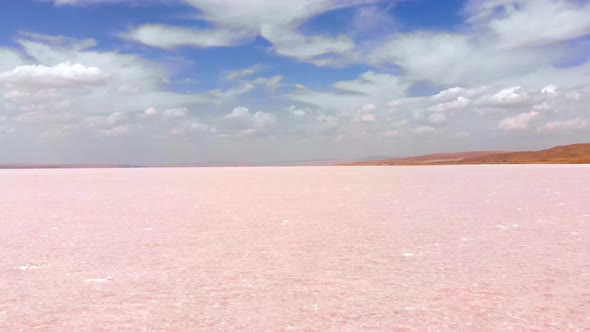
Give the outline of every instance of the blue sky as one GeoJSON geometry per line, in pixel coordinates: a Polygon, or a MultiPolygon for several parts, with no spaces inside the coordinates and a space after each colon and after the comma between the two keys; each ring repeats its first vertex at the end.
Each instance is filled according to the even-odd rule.
{"type": "Polygon", "coordinates": [[[412,155],[440,151],[479,149],[533,149],[590,140],[590,2],[570,0],[382,0],[317,0],[287,1],[253,0],[4,0],[0,5],[0,146],[5,152],[0,157],[1,163],[112,163],[159,164],[216,161],[263,161],[412,155]]]}

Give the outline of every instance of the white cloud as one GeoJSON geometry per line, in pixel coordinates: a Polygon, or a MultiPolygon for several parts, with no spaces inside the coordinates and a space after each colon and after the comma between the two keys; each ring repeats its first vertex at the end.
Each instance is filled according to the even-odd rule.
{"type": "Polygon", "coordinates": [[[431,98],[434,100],[444,102],[453,100],[460,96],[464,95],[464,94],[467,90],[461,87],[454,87],[444,90],[443,90],[438,93],[431,98]]]}
{"type": "Polygon", "coordinates": [[[112,126],[126,121],[127,119],[127,114],[126,114],[122,112],[113,112],[106,117],[106,122],[107,124],[112,126]]]}
{"type": "Polygon", "coordinates": [[[4,81],[12,82],[3,85],[10,85],[8,93],[23,94],[35,94],[35,98],[28,101],[21,97],[13,107],[20,108],[29,105],[42,109],[51,110],[42,98],[49,98],[52,102],[67,101],[72,109],[90,113],[106,113],[144,110],[149,107],[183,107],[210,102],[210,97],[198,94],[186,94],[166,91],[162,90],[162,79],[168,75],[165,65],[146,60],[138,56],[114,52],[96,51],[87,48],[93,45],[87,42],[64,37],[43,36],[26,34],[30,38],[18,40],[27,56],[37,64],[6,72],[4,81]],[[120,86],[133,86],[133,91],[121,92],[120,86]],[[117,98],[119,94],[124,94],[125,98],[117,98]]]}
{"type": "Polygon", "coordinates": [[[496,6],[509,10],[509,14],[501,17],[495,16],[482,23],[507,47],[511,48],[542,45],[564,40],[569,40],[584,36],[590,32],[590,3],[584,2],[565,0],[518,0],[496,6]]]}
{"type": "Polygon", "coordinates": [[[236,98],[237,97],[248,93],[254,90],[257,87],[251,83],[244,83],[240,86],[235,88],[231,88],[226,90],[221,90],[217,89],[209,91],[208,94],[215,98],[218,103],[223,103],[236,98]]]}
{"type": "Polygon", "coordinates": [[[500,129],[508,130],[527,129],[532,121],[541,113],[532,111],[527,113],[523,113],[512,117],[508,117],[503,119],[497,124],[500,129]]]}
{"type": "Polygon", "coordinates": [[[333,115],[323,114],[318,114],[316,120],[316,128],[317,132],[321,135],[325,135],[332,134],[336,133],[340,126],[340,121],[337,117],[333,115]]]}
{"type": "Polygon", "coordinates": [[[149,107],[143,112],[136,114],[137,118],[143,120],[166,119],[171,119],[184,118],[189,114],[189,110],[186,108],[168,108],[161,111],[153,107],[149,107]]]}
{"type": "Polygon", "coordinates": [[[291,106],[287,108],[286,108],[292,116],[297,117],[303,117],[307,115],[307,114],[311,112],[311,110],[307,109],[296,108],[298,107],[294,105],[291,106]]]}
{"type": "Polygon", "coordinates": [[[370,103],[362,106],[362,107],[353,118],[351,122],[361,122],[368,123],[377,121],[377,115],[376,113],[377,109],[376,105],[370,103]]]}
{"type": "Polygon", "coordinates": [[[159,111],[157,109],[150,107],[146,109],[142,115],[146,117],[147,118],[151,118],[156,116],[159,115],[159,111]]]}
{"type": "Polygon", "coordinates": [[[329,54],[341,54],[349,52],[355,47],[354,42],[349,38],[343,35],[334,37],[318,36],[306,36],[302,34],[285,27],[278,27],[270,25],[263,25],[261,28],[261,36],[273,44],[275,52],[281,55],[307,61],[314,62],[318,64],[328,64],[320,60],[314,61],[315,58],[329,54]]]}
{"type": "Polygon", "coordinates": [[[589,128],[590,126],[590,121],[586,119],[580,118],[575,119],[558,121],[552,121],[545,124],[536,129],[540,132],[569,132],[577,130],[589,128]]]}
{"type": "MultiPolygon", "coordinates": [[[[540,100],[540,91],[526,90],[519,86],[514,86],[502,89],[496,93],[493,93],[491,87],[486,93],[481,95],[473,101],[477,106],[486,109],[505,110],[514,109],[532,106],[540,100]]],[[[549,96],[548,95],[544,95],[543,99],[549,96]]]]}
{"type": "Polygon", "coordinates": [[[541,93],[546,94],[551,96],[555,96],[559,94],[558,89],[559,88],[555,85],[551,84],[542,89],[541,92],[541,93]]]}
{"type": "Polygon", "coordinates": [[[589,70],[587,65],[582,64],[575,68],[571,67],[565,68],[559,65],[584,51],[575,46],[584,42],[578,39],[590,33],[590,3],[568,0],[510,0],[488,1],[473,0],[467,5],[466,12],[469,19],[463,29],[453,33],[430,31],[424,31],[401,33],[392,33],[389,37],[367,45],[355,59],[366,59],[374,65],[393,64],[401,67],[408,79],[425,80],[441,86],[453,86],[460,85],[469,87],[500,84],[505,85],[524,85],[528,88],[536,88],[536,84],[549,80],[558,84],[562,87],[569,87],[588,82],[587,77],[589,70]]]}
{"type": "Polygon", "coordinates": [[[202,134],[209,133],[213,130],[210,126],[204,123],[197,119],[196,119],[191,123],[184,123],[177,126],[169,130],[167,134],[174,136],[184,136],[194,134],[202,134]]]}
{"type": "Polygon", "coordinates": [[[242,136],[266,133],[274,126],[277,121],[277,119],[275,115],[269,113],[258,111],[254,113],[251,113],[248,108],[241,106],[233,109],[231,113],[225,115],[223,123],[219,128],[224,131],[220,134],[223,136],[242,136]]]}
{"type": "Polygon", "coordinates": [[[226,0],[187,0],[185,1],[199,11],[198,18],[213,27],[205,29],[180,27],[157,24],[149,24],[137,27],[123,34],[124,37],[150,46],[165,48],[173,48],[183,46],[210,47],[231,46],[253,41],[257,35],[268,40],[277,54],[320,64],[331,65],[320,57],[332,54],[340,54],[351,51],[354,47],[354,42],[346,36],[307,35],[301,32],[300,28],[306,21],[315,16],[335,9],[379,2],[381,0],[315,0],[281,1],[249,0],[240,1],[226,0]]]}
{"type": "Polygon", "coordinates": [[[292,100],[321,107],[323,109],[334,111],[345,112],[355,111],[362,108],[366,104],[370,104],[381,105],[392,99],[404,97],[410,84],[404,81],[398,76],[377,73],[372,71],[367,71],[358,78],[353,80],[334,82],[332,91],[316,91],[309,89],[298,89],[292,92],[289,96],[292,100]]]}
{"type": "Polygon", "coordinates": [[[211,128],[207,125],[197,120],[197,121],[192,122],[190,126],[190,131],[195,132],[205,132],[210,131],[211,128]]]}
{"type": "Polygon", "coordinates": [[[64,88],[79,87],[85,85],[92,85],[103,84],[109,79],[110,75],[96,67],[87,67],[79,63],[73,64],[69,62],[65,62],[50,67],[42,65],[37,65],[19,66],[10,71],[0,73],[0,83],[21,89],[56,88],[64,88]]]}
{"type": "Polygon", "coordinates": [[[434,112],[443,112],[441,113],[450,112],[455,112],[460,111],[464,109],[468,106],[471,101],[469,99],[462,96],[458,96],[455,100],[448,102],[434,105],[428,109],[434,112]]]}
{"type": "Polygon", "coordinates": [[[136,41],[149,46],[157,47],[167,49],[171,49],[183,46],[190,46],[206,48],[209,47],[225,47],[238,45],[252,40],[252,34],[246,31],[223,29],[204,29],[200,30],[196,29],[178,27],[156,24],[144,25],[121,35],[123,37],[130,40],[136,41]]]}
{"type": "Polygon", "coordinates": [[[276,76],[268,77],[260,77],[255,79],[251,81],[251,84],[257,85],[264,86],[270,91],[274,91],[280,87],[283,80],[283,76],[277,75],[276,76]]]}
{"type": "Polygon", "coordinates": [[[13,50],[5,48],[0,47],[0,72],[3,72],[7,70],[11,70],[16,67],[23,65],[25,61],[21,55],[17,52],[13,50]]]}
{"type": "Polygon", "coordinates": [[[362,114],[358,119],[362,122],[375,122],[376,120],[376,115],[371,113],[367,114],[362,114]]]}
{"type": "Polygon", "coordinates": [[[256,64],[249,67],[234,71],[232,71],[225,75],[225,79],[228,80],[234,80],[249,76],[250,76],[259,72],[262,68],[261,64],[256,64]]]}
{"type": "Polygon", "coordinates": [[[177,118],[186,116],[188,112],[188,109],[184,108],[174,108],[172,109],[165,109],[162,113],[165,118],[177,118]]]}

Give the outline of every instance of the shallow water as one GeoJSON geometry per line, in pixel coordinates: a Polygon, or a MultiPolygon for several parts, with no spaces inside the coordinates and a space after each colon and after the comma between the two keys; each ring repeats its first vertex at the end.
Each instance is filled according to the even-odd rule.
{"type": "Polygon", "coordinates": [[[590,165],[508,165],[498,166],[382,167],[312,167],[56,170],[0,170],[0,330],[85,331],[117,330],[172,331],[269,331],[454,330],[477,331],[534,330],[590,330],[590,165]]]}

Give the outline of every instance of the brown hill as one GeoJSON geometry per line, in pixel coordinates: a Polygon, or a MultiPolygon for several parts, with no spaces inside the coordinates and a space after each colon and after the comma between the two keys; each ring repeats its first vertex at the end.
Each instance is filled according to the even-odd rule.
{"type": "Polygon", "coordinates": [[[549,149],[537,151],[516,151],[512,152],[502,151],[475,151],[455,153],[447,153],[431,154],[422,156],[375,161],[354,163],[348,165],[443,165],[466,164],[541,164],[545,163],[549,164],[578,163],[590,163],[590,143],[552,147],[549,149]]]}

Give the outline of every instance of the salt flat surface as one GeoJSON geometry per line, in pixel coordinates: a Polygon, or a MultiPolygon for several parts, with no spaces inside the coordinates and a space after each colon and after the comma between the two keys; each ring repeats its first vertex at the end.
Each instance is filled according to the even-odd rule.
{"type": "Polygon", "coordinates": [[[590,331],[590,166],[580,165],[384,167],[318,167],[59,170],[0,170],[0,330],[5,331],[239,331],[406,331],[448,330],[479,331],[533,330],[590,331]]]}

